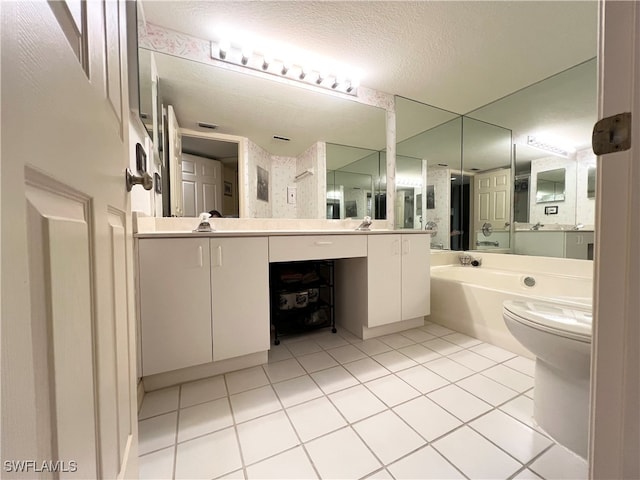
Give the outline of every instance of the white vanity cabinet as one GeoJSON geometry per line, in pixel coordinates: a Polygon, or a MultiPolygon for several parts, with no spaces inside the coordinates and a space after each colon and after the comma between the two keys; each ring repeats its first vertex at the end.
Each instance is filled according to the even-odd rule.
{"type": "Polygon", "coordinates": [[[269,300],[268,239],[264,237],[227,238],[175,238],[139,239],[138,245],[142,364],[143,376],[150,375],[269,350],[269,300]]]}
{"type": "Polygon", "coordinates": [[[211,266],[211,304],[213,331],[213,360],[217,361],[268,350],[270,334],[269,299],[269,270],[268,255],[269,247],[267,237],[248,237],[244,238],[210,238],[211,266]]]}
{"type": "Polygon", "coordinates": [[[212,361],[211,291],[209,245],[209,238],[187,238],[183,239],[140,239],[138,243],[139,300],[141,325],[142,357],[142,372],[144,376],[205,363],[212,361]]]}
{"type": "Polygon", "coordinates": [[[368,254],[367,261],[368,309],[367,326],[371,328],[424,316],[430,313],[429,277],[430,273],[430,236],[421,234],[395,234],[391,235],[369,235],[368,240],[368,254]]]}

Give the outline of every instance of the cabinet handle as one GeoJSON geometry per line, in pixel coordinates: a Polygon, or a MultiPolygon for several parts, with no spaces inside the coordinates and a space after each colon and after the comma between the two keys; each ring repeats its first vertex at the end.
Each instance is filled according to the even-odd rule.
{"type": "Polygon", "coordinates": [[[404,239],[402,240],[403,244],[403,255],[406,255],[410,253],[410,243],[408,239],[404,239]]]}
{"type": "Polygon", "coordinates": [[[219,245],[215,247],[215,253],[214,258],[215,260],[213,266],[222,266],[222,249],[221,245],[219,245]]]}
{"type": "Polygon", "coordinates": [[[393,255],[398,255],[400,252],[400,240],[394,240],[393,245],[393,255]]]}
{"type": "Polygon", "coordinates": [[[202,246],[198,246],[198,266],[199,268],[203,267],[203,250],[202,246]]]}
{"type": "Polygon", "coordinates": [[[316,240],[315,245],[322,246],[327,245],[331,245],[334,243],[331,241],[317,241],[316,240]]]}

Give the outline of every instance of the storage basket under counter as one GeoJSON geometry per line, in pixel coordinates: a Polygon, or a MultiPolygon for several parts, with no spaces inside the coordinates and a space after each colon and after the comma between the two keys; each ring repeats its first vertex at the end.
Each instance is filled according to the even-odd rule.
{"type": "Polygon", "coordinates": [[[279,345],[281,336],[299,333],[318,328],[331,328],[333,333],[336,333],[334,301],[335,296],[334,285],[334,260],[313,260],[311,261],[283,262],[270,264],[270,287],[271,321],[274,333],[274,344],[279,345]]]}

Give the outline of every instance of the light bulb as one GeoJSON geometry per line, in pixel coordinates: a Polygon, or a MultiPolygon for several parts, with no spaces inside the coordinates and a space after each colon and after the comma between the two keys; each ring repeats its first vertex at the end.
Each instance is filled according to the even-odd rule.
{"type": "Polygon", "coordinates": [[[269,67],[269,66],[273,61],[272,57],[269,55],[267,54],[263,56],[263,60],[262,67],[263,70],[267,70],[269,67]]]}
{"type": "Polygon", "coordinates": [[[218,44],[219,55],[220,59],[225,59],[230,49],[230,42],[226,39],[222,39],[218,44]]]}
{"type": "Polygon", "coordinates": [[[242,48],[242,56],[241,61],[242,65],[247,65],[249,58],[253,55],[253,51],[251,47],[246,46],[242,48]]]}

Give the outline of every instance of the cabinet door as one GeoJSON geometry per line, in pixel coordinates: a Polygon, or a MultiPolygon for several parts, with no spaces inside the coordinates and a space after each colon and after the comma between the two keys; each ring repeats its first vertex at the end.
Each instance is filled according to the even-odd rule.
{"type": "Polygon", "coordinates": [[[265,236],[254,238],[227,238],[210,240],[211,256],[211,301],[213,328],[213,357],[215,361],[268,350],[270,327],[269,304],[268,240],[265,236]]]}
{"type": "Polygon", "coordinates": [[[209,239],[139,239],[139,279],[143,376],[205,363],[212,361],[209,247],[209,239]]]}
{"type": "Polygon", "coordinates": [[[402,276],[402,320],[407,320],[430,314],[430,236],[421,234],[403,234],[402,239],[402,260],[401,264],[402,276]]]}
{"type": "Polygon", "coordinates": [[[374,327],[400,321],[401,305],[401,259],[400,255],[401,245],[401,234],[385,235],[368,235],[367,279],[368,283],[368,327],[374,327]]]}

